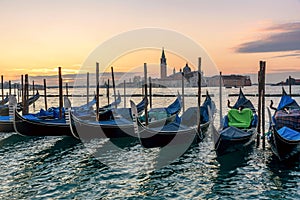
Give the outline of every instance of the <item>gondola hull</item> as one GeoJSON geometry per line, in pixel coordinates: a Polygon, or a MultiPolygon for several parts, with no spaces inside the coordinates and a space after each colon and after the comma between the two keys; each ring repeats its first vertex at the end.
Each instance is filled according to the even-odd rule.
{"type": "Polygon", "coordinates": [[[0,132],[8,133],[10,132],[14,132],[14,129],[13,122],[8,120],[0,120],[0,132]]]}
{"type": "Polygon", "coordinates": [[[271,127],[270,131],[271,133],[270,138],[269,136],[268,141],[271,147],[272,152],[278,157],[281,161],[289,159],[293,157],[297,157],[300,158],[300,140],[295,141],[287,140],[284,138],[280,136],[280,135],[275,128],[276,127],[271,127]]]}
{"type": "MultiPolygon", "coordinates": [[[[95,121],[83,120],[77,117],[72,113],[71,112],[69,113],[70,117],[70,125],[71,131],[74,137],[78,138],[76,139],[81,139],[88,140],[96,138],[118,138],[133,137],[137,138],[137,136],[134,131],[134,127],[132,121],[127,121],[127,123],[121,122],[123,123],[111,123],[109,122],[114,122],[113,120],[109,121],[101,121],[98,123],[95,121]]],[[[172,121],[175,119],[175,115],[162,120],[160,120],[154,121],[149,124],[149,126],[154,127],[163,126],[163,125],[172,121]]]]}
{"type": "Polygon", "coordinates": [[[70,114],[70,126],[73,136],[79,139],[88,140],[90,140],[96,138],[115,138],[132,137],[134,133],[133,123],[129,123],[124,125],[110,124],[92,123],[78,118],[72,114],[70,114]]]}
{"type": "Polygon", "coordinates": [[[201,125],[201,132],[198,132],[197,128],[190,128],[185,130],[169,131],[154,131],[154,129],[149,128],[145,128],[140,123],[139,126],[139,139],[142,146],[146,148],[150,148],[163,147],[167,145],[171,145],[176,146],[174,145],[190,144],[190,145],[198,143],[205,137],[204,133],[205,134],[209,126],[209,122],[206,123],[201,125]]]}
{"type": "Polygon", "coordinates": [[[14,128],[16,132],[22,135],[27,136],[72,136],[72,134],[69,125],[66,123],[57,123],[51,122],[51,120],[50,119],[47,123],[45,119],[43,122],[31,120],[25,118],[15,111],[14,112],[14,128]]]}
{"type": "Polygon", "coordinates": [[[232,138],[222,135],[222,131],[221,130],[217,131],[218,130],[213,131],[213,135],[214,145],[217,156],[221,156],[232,152],[238,151],[242,151],[253,145],[255,143],[255,139],[257,135],[256,129],[254,127],[253,129],[247,131],[248,134],[245,134],[245,136],[232,138]]]}

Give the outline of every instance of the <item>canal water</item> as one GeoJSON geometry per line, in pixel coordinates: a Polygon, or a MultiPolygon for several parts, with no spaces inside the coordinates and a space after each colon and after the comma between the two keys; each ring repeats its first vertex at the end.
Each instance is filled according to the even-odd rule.
{"type": "MultiPolygon", "coordinates": [[[[11,133],[0,133],[0,199],[300,199],[300,159],[284,162],[280,162],[272,153],[267,144],[266,149],[254,147],[245,152],[237,152],[218,158],[214,151],[210,128],[204,141],[187,149],[181,156],[172,158],[171,162],[159,168],[155,167],[155,162],[161,153],[159,148],[145,149],[138,143],[124,140],[118,142],[122,148],[107,148],[112,144],[108,139],[86,142],[82,142],[70,137],[26,137],[11,133]]],[[[227,94],[237,94],[240,89],[223,89],[223,115],[227,111],[226,104],[228,98],[233,104],[236,97],[227,98],[227,94]]],[[[153,101],[153,106],[166,106],[176,98],[174,97],[162,98],[157,96],[153,101]]],[[[207,89],[219,107],[219,95],[218,88],[203,88],[203,94],[207,89]]],[[[178,88],[173,90],[154,89],[154,93],[163,94],[175,94],[182,89],[178,88]]],[[[195,106],[197,101],[195,97],[185,97],[185,107],[195,106]]],[[[281,94],[281,87],[267,86],[266,93],[281,94]]],[[[257,86],[242,88],[245,94],[257,94],[257,86]]],[[[73,105],[79,105],[85,102],[87,98],[72,97],[73,105]]],[[[280,97],[266,97],[266,106],[272,98],[277,106],[280,97]]],[[[49,97],[48,105],[58,106],[57,99],[49,97]]],[[[196,94],[197,88],[186,88],[186,94],[196,94]]],[[[35,105],[36,111],[43,107],[43,97],[35,105]]],[[[300,95],[300,87],[292,87],[292,92],[300,95]]],[[[219,127],[219,117],[217,112],[214,121],[215,126],[219,127]]],[[[257,97],[249,96],[250,100],[257,106],[257,97]]],[[[49,91],[49,94],[58,92],[54,89],[49,91]]],[[[82,89],[74,92],[78,94],[83,93],[82,89]]],[[[141,98],[134,97],[134,101],[138,102],[141,98]]],[[[107,99],[102,99],[102,104],[106,103],[107,99]]],[[[266,119],[266,129],[268,125],[268,119],[266,119]]],[[[299,96],[295,99],[300,102],[299,96]]]]}

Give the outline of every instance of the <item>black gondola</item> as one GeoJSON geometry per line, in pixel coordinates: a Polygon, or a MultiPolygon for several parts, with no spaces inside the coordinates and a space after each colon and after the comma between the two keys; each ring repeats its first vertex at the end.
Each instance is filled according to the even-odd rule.
{"type": "MultiPolygon", "coordinates": [[[[70,127],[74,137],[78,138],[85,140],[89,140],[95,138],[110,138],[133,137],[137,137],[134,132],[134,128],[131,115],[131,110],[125,109],[129,111],[131,117],[126,117],[128,114],[126,111],[126,116],[122,116],[122,112],[118,117],[115,114],[113,119],[109,120],[103,120],[99,121],[93,120],[83,120],[76,116],[73,112],[69,111],[70,119],[70,127]]],[[[161,126],[169,122],[175,118],[176,114],[172,115],[162,119],[153,120],[148,124],[153,127],[161,126]]],[[[172,107],[171,111],[172,110],[180,111],[181,107],[181,98],[179,95],[176,100],[168,107],[172,107]]],[[[146,102],[148,101],[142,100],[143,105],[139,104],[140,109],[144,108],[146,102]]]]}
{"type": "Polygon", "coordinates": [[[283,88],[282,96],[279,104],[272,118],[270,110],[269,108],[268,111],[270,119],[270,126],[269,131],[267,134],[267,139],[271,147],[272,152],[281,160],[285,160],[293,158],[299,158],[300,152],[300,108],[296,101],[287,94],[283,88]]]}
{"type": "MultiPolygon", "coordinates": [[[[22,116],[18,113],[16,107],[15,107],[12,114],[13,116],[13,125],[14,129],[18,134],[26,136],[61,136],[65,135],[68,136],[72,136],[72,134],[69,126],[66,122],[66,120],[64,116],[64,114],[62,118],[58,118],[52,117],[58,115],[54,113],[50,118],[47,114],[45,115],[39,115],[42,113],[34,114],[29,114],[22,116]]],[[[76,108],[84,110],[89,111],[88,107],[93,105],[95,100],[93,99],[92,101],[82,106],[76,108]]],[[[52,109],[57,110],[59,109],[56,109],[52,108],[52,109]]]]}
{"type": "Polygon", "coordinates": [[[254,143],[257,133],[256,126],[257,128],[257,116],[255,112],[255,109],[251,101],[246,98],[241,89],[240,91],[238,99],[233,107],[229,106],[231,108],[228,113],[224,118],[223,123],[219,129],[213,131],[214,146],[217,156],[220,156],[232,152],[242,150],[246,148],[250,145],[254,143]]]}
{"type": "Polygon", "coordinates": [[[72,134],[69,127],[64,118],[60,119],[41,119],[31,118],[28,116],[21,116],[15,109],[14,112],[14,128],[17,133],[21,135],[28,136],[61,136],[63,135],[72,136],[72,134]]]}
{"type": "Polygon", "coordinates": [[[214,114],[215,106],[207,92],[206,98],[204,102],[200,108],[200,116],[199,125],[197,122],[199,118],[198,116],[199,110],[197,107],[190,107],[183,113],[181,117],[177,117],[175,121],[160,127],[152,128],[154,127],[147,127],[142,124],[138,118],[136,118],[137,114],[135,104],[131,101],[132,112],[134,115],[135,130],[139,138],[140,142],[143,147],[148,148],[163,147],[167,145],[175,145],[186,144],[190,145],[194,143],[200,142],[205,137],[205,133],[210,124],[209,109],[214,114]]]}

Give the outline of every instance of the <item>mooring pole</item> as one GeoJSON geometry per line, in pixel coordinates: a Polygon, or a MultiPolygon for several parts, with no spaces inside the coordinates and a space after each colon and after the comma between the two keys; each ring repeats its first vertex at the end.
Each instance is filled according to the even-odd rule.
{"type": "Polygon", "coordinates": [[[201,76],[201,57],[199,57],[198,60],[198,107],[200,110],[201,102],[201,88],[202,90],[201,81],[202,77],[201,76]]]}
{"type": "Polygon", "coordinates": [[[9,94],[10,96],[12,94],[11,89],[12,91],[11,80],[9,80],[9,81],[9,94]]]}
{"type": "Polygon", "coordinates": [[[110,90],[109,92],[110,88],[110,83],[109,79],[108,79],[106,87],[106,95],[108,103],[109,106],[110,103],[110,90]]]}
{"type": "Polygon", "coordinates": [[[197,125],[198,123],[198,130],[201,132],[200,126],[201,122],[201,112],[200,108],[201,104],[201,79],[202,79],[201,74],[201,57],[199,57],[198,60],[198,73],[197,71],[198,75],[198,95],[197,104],[198,110],[197,108],[198,112],[198,116],[197,117],[198,121],[197,125]]]}
{"type": "Polygon", "coordinates": [[[96,66],[96,120],[99,121],[99,64],[97,61],[96,66]]]}
{"type": "MultiPolygon", "coordinates": [[[[111,67],[112,81],[113,86],[114,98],[115,103],[116,101],[116,92],[115,81],[113,67],[111,67]]],[[[117,104],[115,104],[115,108],[117,108],[117,104]]]]}
{"type": "MultiPolygon", "coordinates": [[[[32,84],[32,94],[34,97],[35,93],[35,84],[33,79],[32,84]]],[[[33,101],[33,109],[35,112],[35,104],[33,101]]]]}
{"type": "Polygon", "coordinates": [[[59,82],[59,117],[61,120],[62,116],[63,102],[63,91],[62,78],[61,67],[57,68],[60,70],[58,70],[59,82]]]}
{"type": "Polygon", "coordinates": [[[257,146],[258,148],[260,144],[261,130],[261,111],[262,97],[261,99],[262,95],[262,90],[261,92],[262,84],[262,75],[263,61],[260,61],[259,64],[260,68],[259,66],[258,77],[258,119],[257,134],[258,132],[257,137],[257,146]]]}
{"type": "Polygon", "coordinates": [[[44,85],[44,98],[45,110],[47,110],[47,90],[46,79],[43,79],[44,85]]]}
{"type": "Polygon", "coordinates": [[[28,101],[27,103],[28,97],[28,74],[25,74],[25,78],[24,89],[23,94],[24,98],[23,96],[24,101],[23,102],[23,106],[22,113],[23,115],[28,114],[28,101]]]}
{"type": "Polygon", "coordinates": [[[2,100],[4,100],[4,82],[3,78],[4,80],[3,75],[1,75],[1,88],[2,94],[1,92],[2,96],[2,100]]]}
{"type": "Polygon", "coordinates": [[[150,76],[149,78],[149,95],[150,109],[152,108],[152,80],[150,76]]]}
{"type": "Polygon", "coordinates": [[[182,77],[180,78],[182,78],[181,81],[181,85],[182,89],[181,87],[182,91],[182,107],[184,113],[185,110],[185,99],[184,94],[185,96],[184,91],[184,74],[185,73],[181,72],[182,77]]]}
{"type": "Polygon", "coordinates": [[[222,128],[223,124],[222,126],[223,122],[222,109],[222,72],[220,72],[219,79],[219,96],[220,108],[219,106],[220,112],[220,125],[222,128]]]}
{"type": "Polygon", "coordinates": [[[21,99],[23,105],[24,99],[24,75],[21,75],[21,97],[22,101],[21,99]]]}
{"type": "Polygon", "coordinates": [[[261,106],[262,115],[261,120],[262,118],[262,134],[263,142],[262,146],[263,144],[263,149],[265,149],[265,76],[266,66],[266,62],[264,61],[263,60],[262,76],[262,108],[261,106]]]}
{"type": "MultiPolygon", "coordinates": [[[[144,89],[145,97],[148,98],[147,89],[147,65],[148,64],[144,63],[144,84],[145,82],[144,89]]],[[[145,123],[147,127],[148,125],[148,114],[147,105],[149,104],[145,104],[144,111],[145,109],[145,123]]]]}

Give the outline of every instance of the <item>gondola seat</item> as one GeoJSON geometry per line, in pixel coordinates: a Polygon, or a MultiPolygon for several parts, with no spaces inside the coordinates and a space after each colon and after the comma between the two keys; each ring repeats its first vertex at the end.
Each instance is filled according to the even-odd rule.
{"type": "Polygon", "coordinates": [[[284,111],[286,110],[281,110],[277,111],[274,117],[276,124],[276,128],[279,129],[285,126],[286,126],[299,132],[300,132],[300,110],[298,109],[290,109],[289,112],[284,111]]]}
{"type": "Polygon", "coordinates": [[[233,109],[229,110],[228,115],[228,125],[231,126],[238,128],[247,128],[251,127],[251,123],[254,117],[253,118],[253,113],[251,109],[247,108],[245,108],[240,111],[236,109],[233,109]]]}

